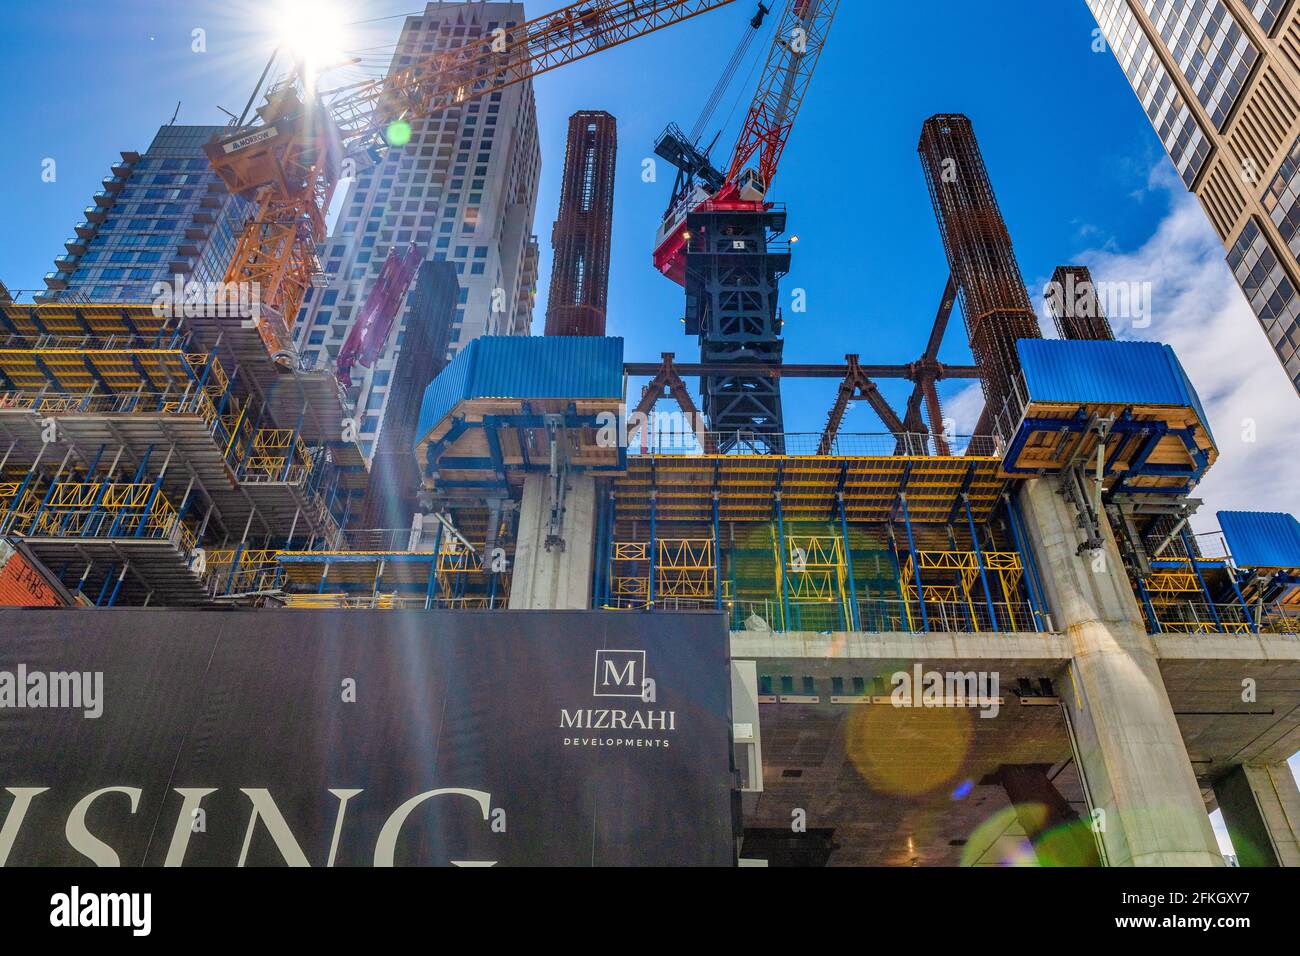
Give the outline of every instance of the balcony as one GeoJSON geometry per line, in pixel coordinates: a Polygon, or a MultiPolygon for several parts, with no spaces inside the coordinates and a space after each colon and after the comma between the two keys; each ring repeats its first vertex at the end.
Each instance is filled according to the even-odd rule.
{"type": "Polygon", "coordinates": [[[74,230],[79,237],[87,239],[91,238],[97,233],[97,224],[89,221],[83,221],[76,224],[74,230]]]}
{"type": "Polygon", "coordinates": [[[65,248],[69,254],[80,256],[85,253],[89,240],[81,237],[71,237],[65,240],[65,248]]]}
{"type": "Polygon", "coordinates": [[[66,289],[67,285],[66,277],[63,273],[57,272],[51,272],[44,275],[44,281],[48,289],[55,290],[59,290],[66,289]]]}
{"type": "Polygon", "coordinates": [[[123,176],[115,176],[111,177],[105,177],[102,181],[102,185],[105,192],[115,195],[120,192],[125,185],[127,177],[123,176]]]}
{"type": "Polygon", "coordinates": [[[185,228],[184,235],[187,240],[192,240],[198,242],[206,240],[209,234],[208,230],[198,225],[192,225],[185,228]]]}
{"type": "Polygon", "coordinates": [[[200,208],[194,212],[193,220],[195,223],[212,224],[217,220],[213,210],[205,208],[200,208]]]}
{"type": "Polygon", "coordinates": [[[195,261],[191,258],[183,256],[177,256],[170,261],[168,267],[170,272],[174,274],[187,274],[193,271],[195,261]]]}
{"type": "Polygon", "coordinates": [[[189,257],[193,257],[200,254],[200,246],[198,241],[187,238],[179,243],[178,248],[178,253],[182,256],[189,257]]]}
{"type": "Polygon", "coordinates": [[[80,260],[80,256],[72,255],[64,255],[58,257],[54,260],[56,267],[59,271],[69,273],[75,271],[79,264],[80,260]]]}
{"type": "Polygon", "coordinates": [[[224,196],[210,193],[203,196],[200,201],[200,207],[204,209],[219,209],[225,201],[224,196]]]}
{"type": "Polygon", "coordinates": [[[92,198],[96,205],[107,209],[112,207],[116,202],[116,196],[108,192],[102,191],[93,195],[92,198]]]}
{"type": "Polygon", "coordinates": [[[83,212],[87,220],[92,223],[97,224],[103,223],[106,219],[108,210],[100,206],[90,206],[84,208],[83,212]]]}

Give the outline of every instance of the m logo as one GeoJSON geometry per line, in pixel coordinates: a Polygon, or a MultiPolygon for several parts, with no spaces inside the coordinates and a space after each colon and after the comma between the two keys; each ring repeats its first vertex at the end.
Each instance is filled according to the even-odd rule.
{"type": "Polygon", "coordinates": [[[627,650],[597,649],[593,694],[598,697],[642,697],[645,677],[645,650],[627,650]]]}

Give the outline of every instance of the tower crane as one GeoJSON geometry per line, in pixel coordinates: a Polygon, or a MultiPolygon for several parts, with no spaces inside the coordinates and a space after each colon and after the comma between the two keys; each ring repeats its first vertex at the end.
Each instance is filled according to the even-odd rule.
{"type": "MultiPolygon", "coordinates": [[[[656,236],[654,256],[655,268],[679,284],[685,283],[686,249],[690,236],[684,222],[690,212],[763,210],[765,199],[827,37],[840,0],[786,0],[761,77],[725,172],[713,167],[707,154],[672,124],[656,143],[655,152],[679,170],[672,199],[656,236]]],[[[769,9],[761,3],[750,27],[759,30],[769,9]]]]}
{"type": "Polygon", "coordinates": [[[250,123],[241,119],[203,148],[214,170],[230,190],[255,201],[255,210],[240,234],[224,282],[258,284],[262,312],[254,321],[271,360],[284,369],[291,367],[290,329],[313,277],[321,272],[315,249],[325,236],[325,216],[345,163],[371,160],[404,138],[393,131],[409,123],[727,5],[734,0],[580,0],[545,15],[486,35],[455,49],[422,57],[383,78],[318,94],[300,70],[272,87],[250,123]]]}

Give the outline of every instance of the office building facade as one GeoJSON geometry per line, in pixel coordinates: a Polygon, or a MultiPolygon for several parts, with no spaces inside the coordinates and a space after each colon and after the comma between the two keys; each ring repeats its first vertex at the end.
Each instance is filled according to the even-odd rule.
{"type": "Polygon", "coordinates": [[[1300,392],[1300,5],[1293,0],[1086,0],[1108,45],[1118,61],[1186,187],[1196,195],[1228,253],[1227,261],[1294,387],[1300,392]]]}
{"type": "Polygon", "coordinates": [[[240,230],[253,207],[250,202],[230,193],[205,158],[201,147],[223,127],[175,125],[162,126],[144,154],[124,150],[69,239],[65,241],[66,254],[55,259],[55,270],[44,277],[47,290],[42,301],[140,302],[154,301],[156,283],[174,284],[178,275],[186,282],[220,282],[224,276],[240,230]]]}
{"type": "MultiPolygon", "coordinates": [[[[329,285],[310,290],[294,329],[295,344],[304,367],[330,368],[377,277],[390,247],[416,242],[430,260],[453,261],[461,289],[447,357],[479,335],[529,335],[537,275],[537,243],[532,231],[541,165],[532,84],[526,82],[410,123],[411,137],[404,146],[390,148],[374,167],[360,169],[348,187],[331,236],[320,252],[329,285]]],[[[428,4],[423,15],[406,18],[391,68],[400,69],[421,58],[490,36],[496,28],[510,29],[525,20],[522,3],[428,4]]],[[[410,291],[383,353],[371,368],[353,370],[360,442],[367,456],[372,454],[383,417],[396,356],[401,347],[410,311],[410,291]]]]}

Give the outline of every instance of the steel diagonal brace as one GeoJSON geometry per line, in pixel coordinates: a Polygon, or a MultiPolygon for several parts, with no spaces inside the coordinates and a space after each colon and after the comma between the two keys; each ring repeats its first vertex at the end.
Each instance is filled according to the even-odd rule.
{"type": "Polygon", "coordinates": [[[906,431],[903,422],[889,404],[874,382],[860,367],[858,354],[847,354],[846,358],[847,372],[839,387],[836,400],[828,416],[828,420],[818,447],[817,455],[827,455],[836,437],[849,401],[856,397],[861,397],[867,401],[891,433],[900,438],[906,431]]]}
{"type": "Polygon", "coordinates": [[[634,436],[645,424],[657,401],[663,397],[665,390],[674,398],[682,412],[686,415],[704,453],[715,454],[717,450],[713,436],[708,433],[685,384],[674,365],[674,353],[666,352],[662,354],[663,362],[656,374],[643,390],[641,398],[627,425],[626,444],[630,445],[634,436]]]}

